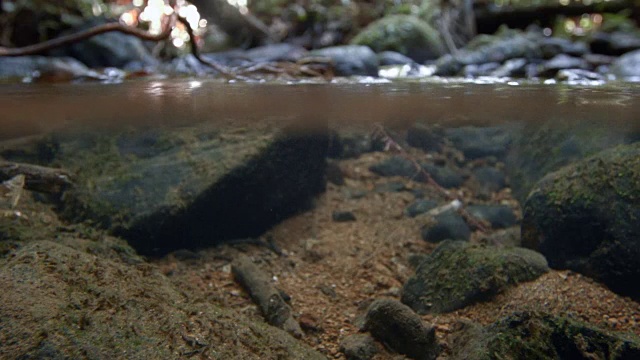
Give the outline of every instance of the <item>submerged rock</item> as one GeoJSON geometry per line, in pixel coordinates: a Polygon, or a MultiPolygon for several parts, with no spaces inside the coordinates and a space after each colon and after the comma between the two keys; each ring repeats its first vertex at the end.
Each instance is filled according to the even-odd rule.
{"type": "Polygon", "coordinates": [[[374,301],[369,307],[365,319],[363,330],[369,331],[375,338],[397,352],[406,355],[412,359],[423,360],[432,360],[436,358],[440,350],[440,348],[435,336],[435,327],[423,323],[420,317],[405,305],[395,300],[387,299],[380,299],[374,301]]]}
{"type": "Polygon", "coordinates": [[[640,339],[633,335],[624,334],[607,331],[571,318],[535,312],[519,312],[510,315],[486,327],[470,323],[465,324],[462,330],[453,337],[452,352],[452,359],[459,360],[520,359],[604,359],[619,360],[640,358],[640,339]]]}
{"type": "Polygon", "coordinates": [[[373,338],[367,334],[355,334],[345,337],[340,344],[340,351],[345,354],[346,358],[349,360],[368,360],[373,358],[379,351],[373,338]]]}
{"type": "Polygon", "coordinates": [[[467,207],[467,211],[473,216],[478,219],[488,221],[494,229],[506,228],[514,225],[518,222],[515,214],[511,207],[504,205],[471,205],[467,207]]]}
{"type": "Polygon", "coordinates": [[[456,148],[462,151],[467,159],[474,159],[491,156],[502,158],[506,156],[509,145],[512,140],[511,134],[507,128],[503,127],[486,127],[464,126],[466,127],[453,128],[445,130],[445,136],[452,141],[456,148]]]}
{"type": "Polygon", "coordinates": [[[325,359],[321,355],[283,331],[259,321],[255,322],[242,315],[205,302],[192,302],[184,292],[177,289],[150,264],[127,265],[114,258],[106,258],[86,252],[83,240],[70,241],[63,244],[51,241],[34,241],[0,259],[0,304],[0,317],[2,321],[0,336],[3,357],[15,359],[57,359],[80,358],[105,359],[178,359],[196,351],[203,356],[229,359],[242,358],[325,359]]]}
{"type": "Polygon", "coordinates": [[[459,309],[476,302],[488,300],[505,289],[520,282],[533,280],[548,271],[547,263],[543,256],[533,251],[522,248],[512,248],[481,245],[458,241],[446,241],[439,245],[430,255],[426,257],[418,267],[415,274],[405,284],[402,291],[402,301],[420,314],[448,312],[459,309]]]}
{"type": "Polygon", "coordinates": [[[640,143],[610,149],[575,164],[563,168],[543,178],[529,195],[524,205],[522,227],[522,241],[524,246],[538,250],[546,256],[551,267],[558,269],[571,269],[601,281],[618,293],[640,299],[640,289],[637,285],[637,280],[640,276],[640,207],[640,143]]]}
{"type": "Polygon", "coordinates": [[[415,217],[437,207],[438,203],[436,200],[420,199],[415,201],[405,208],[404,212],[407,216],[411,217],[415,217]]]}
{"type": "Polygon", "coordinates": [[[523,203],[536,182],[547,174],[598,152],[616,145],[633,141],[635,132],[631,123],[612,126],[604,122],[575,121],[554,118],[539,124],[531,123],[519,131],[512,133],[513,140],[505,163],[510,185],[516,199],[523,203]]]}
{"type": "Polygon", "coordinates": [[[415,16],[409,15],[390,15],[371,23],[357,35],[353,39],[350,43],[358,45],[366,45],[376,52],[389,51],[395,51],[405,55],[419,63],[437,58],[445,53],[445,49],[441,39],[439,33],[426,22],[415,16]]]}
{"type": "Polygon", "coordinates": [[[274,224],[310,206],[313,196],[324,190],[327,141],[325,135],[288,133],[257,127],[236,132],[218,127],[207,128],[201,126],[167,131],[158,130],[142,131],[126,134],[65,136],[59,139],[60,149],[54,161],[71,171],[77,172],[77,187],[64,195],[63,215],[75,221],[90,220],[125,238],[141,253],[159,255],[181,248],[200,248],[232,239],[258,236],[274,224]]]}
{"type": "Polygon", "coordinates": [[[423,240],[434,243],[449,239],[454,240],[469,240],[471,232],[470,229],[462,217],[454,211],[448,211],[438,215],[435,218],[436,224],[424,226],[421,231],[421,235],[423,240]]]}
{"type": "Polygon", "coordinates": [[[414,178],[416,179],[421,177],[420,171],[416,167],[415,163],[404,156],[393,156],[393,157],[386,159],[379,163],[370,166],[369,170],[374,173],[381,176],[400,176],[408,178],[414,178]]]}
{"type": "Polygon", "coordinates": [[[478,186],[477,192],[481,194],[488,194],[499,191],[507,186],[506,179],[504,172],[494,167],[490,166],[483,166],[473,170],[473,177],[478,186]]]}

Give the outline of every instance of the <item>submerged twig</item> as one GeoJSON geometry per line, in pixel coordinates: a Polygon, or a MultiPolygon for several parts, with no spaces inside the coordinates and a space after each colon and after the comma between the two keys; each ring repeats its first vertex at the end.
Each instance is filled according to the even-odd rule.
{"type": "Polygon", "coordinates": [[[418,174],[421,174],[424,178],[426,183],[432,186],[440,192],[448,200],[452,202],[444,206],[450,206],[450,209],[455,210],[464,218],[467,223],[482,232],[487,232],[488,230],[487,226],[480,220],[475,217],[465,210],[463,206],[464,202],[437,183],[420,163],[412,156],[397,142],[396,142],[381,124],[376,124],[376,125],[373,135],[379,137],[385,144],[385,150],[393,150],[398,152],[405,158],[412,162],[418,174]]]}
{"type": "Polygon", "coordinates": [[[293,318],[291,307],[286,303],[281,294],[275,287],[271,285],[269,277],[246,256],[240,255],[232,264],[232,272],[235,279],[249,294],[253,301],[257,304],[268,323],[281,328],[297,338],[303,337],[302,330],[298,322],[293,318]]]}

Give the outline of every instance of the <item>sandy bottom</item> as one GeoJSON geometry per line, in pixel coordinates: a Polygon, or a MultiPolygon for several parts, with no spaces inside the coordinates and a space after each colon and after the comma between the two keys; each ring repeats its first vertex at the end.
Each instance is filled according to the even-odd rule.
{"type": "MultiPolygon", "coordinates": [[[[422,189],[431,198],[446,202],[440,191],[428,185],[400,178],[382,178],[368,172],[368,166],[390,155],[383,153],[371,153],[354,160],[341,161],[339,165],[346,178],[344,186],[329,185],[327,191],[318,199],[314,209],[279,224],[269,234],[281,251],[281,256],[266,247],[246,244],[220,246],[187,256],[177,253],[156,261],[163,271],[181,289],[192,296],[235,309],[250,316],[260,317],[259,311],[246,294],[232,278],[230,262],[239,252],[248,255],[273,277],[273,284],[291,297],[291,305],[306,334],[304,341],[330,358],[343,359],[344,355],[339,352],[339,343],[344,337],[359,332],[353,322],[360,309],[372,299],[383,297],[399,299],[402,285],[414,273],[409,261],[412,255],[430,253],[436,246],[421,240],[420,228],[430,220],[424,217],[408,218],[402,212],[415,198],[410,192],[375,192],[376,186],[394,181],[404,183],[406,189],[422,189]],[[357,219],[352,222],[333,222],[332,211],[351,210],[357,219]],[[368,191],[365,196],[357,199],[345,195],[355,189],[368,191]]],[[[449,355],[448,336],[456,331],[458,322],[465,319],[487,325],[517,310],[541,310],[555,314],[570,315],[607,329],[632,332],[640,336],[640,304],[611,292],[605,287],[579,274],[568,271],[551,271],[533,282],[524,283],[499,295],[489,302],[480,303],[451,313],[423,316],[424,320],[435,325],[437,335],[444,348],[440,358],[445,359],[449,355]]],[[[492,195],[489,203],[511,204],[519,215],[517,202],[511,198],[509,189],[492,195]]],[[[466,201],[473,198],[472,189],[460,188],[455,195],[466,201]]],[[[482,241],[493,233],[475,230],[470,241],[482,241]]],[[[397,359],[398,355],[382,351],[375,359],[397,359]]]]}

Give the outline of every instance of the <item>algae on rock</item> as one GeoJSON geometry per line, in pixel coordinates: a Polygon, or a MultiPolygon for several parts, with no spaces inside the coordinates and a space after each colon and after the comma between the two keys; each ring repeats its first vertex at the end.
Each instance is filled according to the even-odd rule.
{"type": "Polygon", "coordinates": [[[484,328],[472,323],[465,324],[463,329],[453,336],[452,359],[481,360],[506,359],[510,360],[527,359],[600,359],[619,360],[640,358],[640,339],[634,335],[611,332],[581,322],[571,318],[535,312],[519,312],[510,315],[484,328]]]}
{"type": "Polygon", "coordinates": [[[352,44],[370,46],[375,52],[390,51],[396,51],[405,55],[418,62],[435,59],[446,53],[438,32],[426,22],[415,16],[409,15],[389,15],[370,24],[351,40],[352,44]]]}
{"type": "Polygon", "coordinates": [[[420,314],[447,312],[462,308],[475,302],[488,300],[495,295],[520,282],[533,280],[548,271],[547,263],[543,256],[533,251],[522,248],[512,248],[473,244],[465,242],[447,240],[439,245],[434,251],[424,259],[418,267],[415,274],[405,283],[402,293],[402,301],[420,314]]]}

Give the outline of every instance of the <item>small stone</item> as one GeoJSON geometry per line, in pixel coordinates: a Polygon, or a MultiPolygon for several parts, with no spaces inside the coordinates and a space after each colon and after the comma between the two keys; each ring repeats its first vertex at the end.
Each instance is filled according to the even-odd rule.
{"type": "Polygon", "coordinates": [[[332,217],[333,221],[338,222],[345,222],[356,221],[356,217],[355,216],[352,212],[348,211],[335,211],[332,213],[332,217]]]}
{"type": "Polygon", "coordinates": [[[399,353],[414,359],[423,360],[430,360],[435,359],[439,352],[440,348],[435,336],[435,328],[431,325],[425,324],[417,314],[407,306],[395,300],[387,299],[377,299],[369,306],[365,321],[365,330],[368,330],[374,338],[385,344],[390,348],[399,353]]]}
{"type": "Polygon", "coordinates": [[[356,334],[345,337],[340,344],[340,351],[345,354],[346,358],[349,360],[367,360],[372,358],[379,351],[374,340],[369,334],[356,334]]]}
{"type": "Polygon", "coordinates": [[[422,238],[426,241],[436,243],[447,239],[462,240],[469,240],[471,231],[470,229],[462,217],[453,211],[449,211],[439,215],[435,218],[437,222],[434,226],[428,227],[423,227],[422,232],[422,238]]]}

